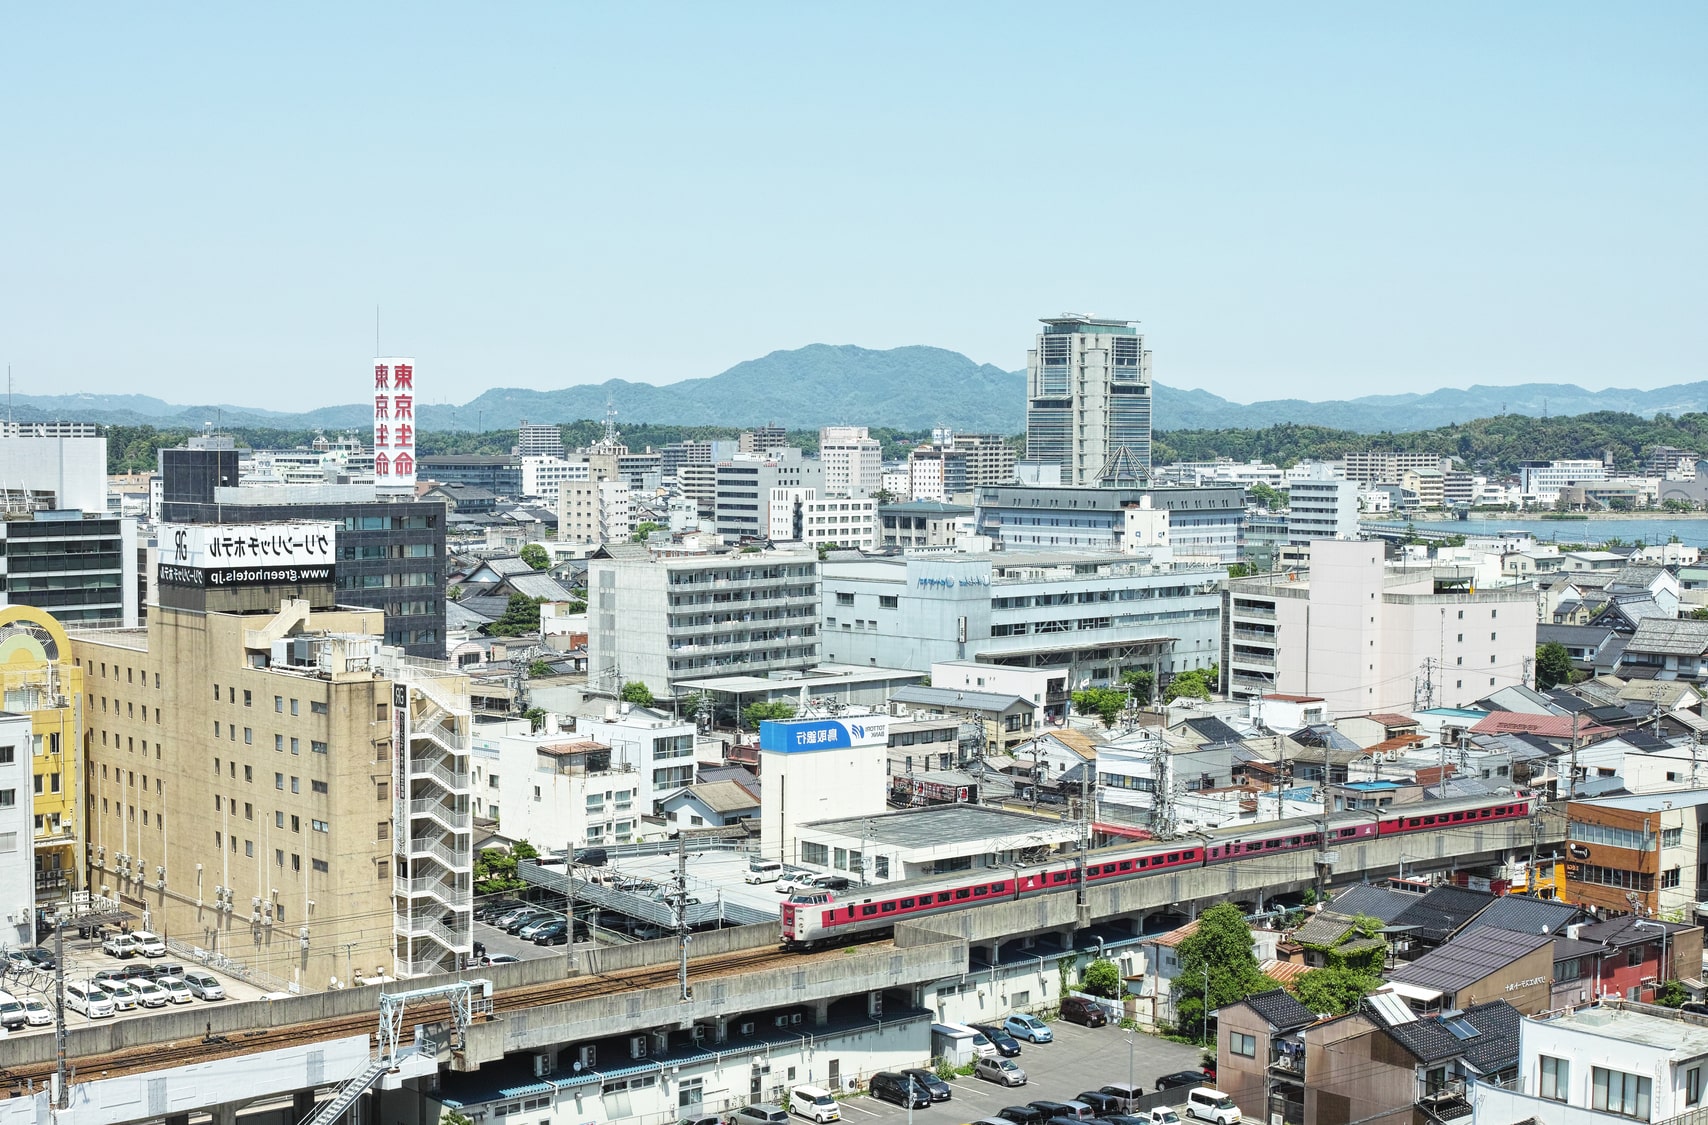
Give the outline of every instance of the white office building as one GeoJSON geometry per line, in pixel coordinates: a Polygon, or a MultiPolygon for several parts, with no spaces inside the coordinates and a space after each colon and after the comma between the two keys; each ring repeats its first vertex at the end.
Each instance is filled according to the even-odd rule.
{"type": "Polygon", "coordinates": [[[43,509],[80,509],[94,514],[107,511],[106,475],[107,465],[107,438],[94,436],[44,436],[35,431],[22,431],[19,436],[0,436],[0,494],[7,510],[22,512],[43,509]]]}
{"type": "Polygon", "coordinates": [[[822,468],[819,462],[805,459],[798,448],[786,447],[759,454],[741,454],[715,466],[713,513],[716,531],[727,543],[770,539],[770,501],[774,489],[813,489],[815,496],[822,485],[822,468]]]}
{"type": "Polygon", "coordinates": [[[1099,485],[1117,454],[1124,451],[1129,470],[1148,474],[1151,461],[1152,404],[1150,354],[1133,322],[1068,314],[1043,320],[1044,328],[1028,354],[1027,460],[1059,463],[1063,485],[1099,485]]]}
{"type": "Polygon", "coordinates": [[[820,428],[819,458],[823,472],[823,495],[830,497],[865,497],[877,491],[881,485],[882,465],[881,443],[870,437],[867,427],[838,426],[820,428]]]}
{"type": "Polygon", "coordinates": [[[629,842],[636,838],[645,807],[639,797],[640,775],[633,765],[616,760],[610,747],[573,733],[545,735],[508,735],[500,737],[498,772],[504,832],[513,838],[527,840],[541,848],[629,842]]]}
{"type": "Polygon", "coordinates": [[[555,500],[562,485],[570,481],[586,481],[592,476],[590,464],[584,459],[572,460],[557,456],[536,455],[522,457],[520,461],[521,475],[521,490],[524,497],[555,500]]]}
{"type": "Polygon", "coordinates": [[[826,661],[927,671],[937,662],[975,660],[987,663],[1067,669],[1071,687],[1117,680],[1122,670],[1148,669],[1159,676],[1212,665],[1218,659],[1220,611],[1218,584],[1227,574],[1224,565],[1164,565],[1143,555],[1012,551],[972,556],[920,555],[823,563],[823,650],[826,661]]]}

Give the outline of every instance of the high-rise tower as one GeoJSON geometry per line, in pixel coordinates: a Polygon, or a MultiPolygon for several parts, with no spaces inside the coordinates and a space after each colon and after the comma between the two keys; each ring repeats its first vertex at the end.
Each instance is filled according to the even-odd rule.
{"type": "Polygon", "coordinates": [[[1097,485],[1107,477],[1120,484],[1132,484],[1135,473],[1148,476],[1151,460],[1151,356],[1132,321],[1100,319],[1080,313],[1042,319],[1044,327],[1028,357],[1027,459],[1060,463],[1062,485],[1097,485]]]}

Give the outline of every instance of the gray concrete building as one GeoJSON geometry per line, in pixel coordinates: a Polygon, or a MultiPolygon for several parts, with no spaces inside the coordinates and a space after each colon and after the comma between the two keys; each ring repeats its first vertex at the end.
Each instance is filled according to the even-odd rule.
{"type": "Polygon", "coordinates": [[[1125,510],[1148,496],[1152,507],[1166,509],[1170,515],[1169,534],[1176,557],[1206,558],[1225,563],[1237,562],[1241,527],[1245,513],[1243,488],[1238,485],[1189,487],[1115,488],[1010,485],[980,488],[976,495],[976,531],[1008,550],[1124,550],[1125,510]]]}

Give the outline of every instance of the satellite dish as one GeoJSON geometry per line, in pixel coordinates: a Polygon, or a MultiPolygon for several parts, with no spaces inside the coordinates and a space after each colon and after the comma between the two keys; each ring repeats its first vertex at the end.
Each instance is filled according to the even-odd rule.
{"type": "Polygon", "coordinates": [[[581,1060],[577,1059],[573,1065],[573,1070],[578,1073],[583,1069],[583,1064],[581,1060]]]}

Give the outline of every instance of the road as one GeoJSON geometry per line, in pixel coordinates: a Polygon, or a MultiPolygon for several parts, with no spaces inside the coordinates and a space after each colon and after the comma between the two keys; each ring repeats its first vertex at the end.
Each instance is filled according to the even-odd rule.
{"type": "MultiPolygon", "coordinates": [[[[953,1078],[954,1095],[950,1101],[913,1111],[914,1125],[956,1125],[995,1115],[1001,1108],[1040,1099],[1066,1101],[1083,1090],[1094,1090],[1107,1083],[1128,1081],[1129,1040],[1132,1044],[1132,1080],[1151,1090],[1158,1075],[1199,1067],[1202,1052],[1196,1047],[1174,1043],[1139,1032],[1128,1032],[1114,1026],[1090,1029],[1058,1020],[1050,1024],[1056,1041],[1049,1044],[1023,1044],[1022,1054],[1013,1060],[1027,1072],[1028,1084],[1007,1089],[972,1077],[953,1078]]],[[[907,1110],[867,1096],[841,1100],[843,1121],[849,1125],[906,1125],[907,1110]]]]}

